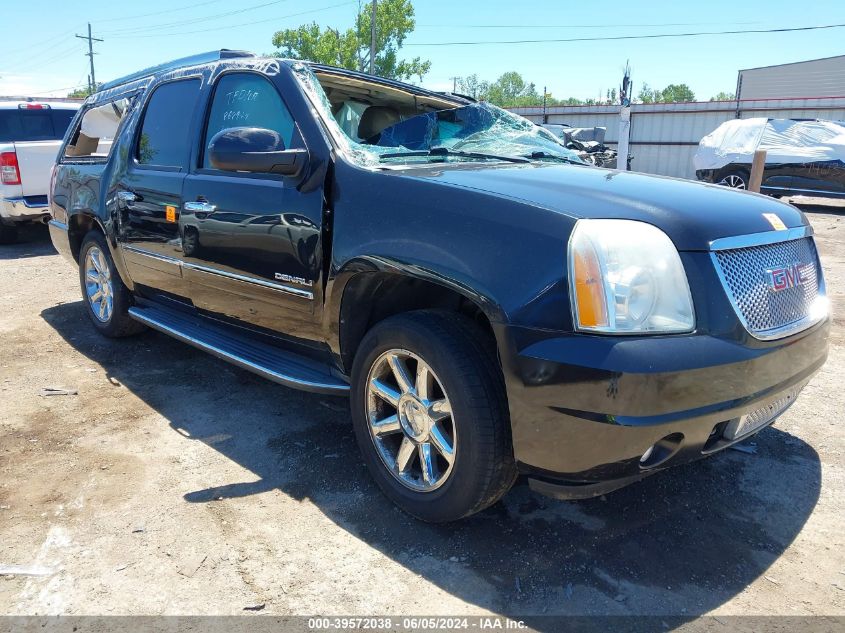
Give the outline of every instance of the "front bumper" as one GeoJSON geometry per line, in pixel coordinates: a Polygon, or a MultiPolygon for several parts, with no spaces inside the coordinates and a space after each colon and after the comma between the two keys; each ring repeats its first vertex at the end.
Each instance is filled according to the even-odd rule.
{"type": "Polygon", "coordinates": [[[0,198],[0,219],[6,224],[20,223],[41,220],[49,215],[49,209],[46,201],[35,201],[24,198],[0,198]]]}
{"type": "Polygon", "coordinates": [[[703,335],[640,337],[617,337],[574,334],[549,338],[549,333],[509,326],[497,328],[509,400],[515,458],[532,487],[561,498],[582,498],[603,494],[654,472],[712,454],[749,435],[724,440],[724,428],[742,416],[782,403],[785,396],[794,396],[826,360],[830,325],[829,318],[802,332],[774,342],[734,341],[703,335]],[[650,459],[640,462],[649,447],[655,447],[650,459]]]}

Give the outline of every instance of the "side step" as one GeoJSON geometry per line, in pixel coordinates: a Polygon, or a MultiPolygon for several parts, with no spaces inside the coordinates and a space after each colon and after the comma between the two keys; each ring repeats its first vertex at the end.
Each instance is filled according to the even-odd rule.
{"type": "Polygon", "coordinates": [[[206,322],[201,318],[158,307],[145,305],[131,307],[128,312],[132,318],[150,327],[268,379],[286,386],[307,391],[336,395],[348,395],[349,385],[331,374],[329,367],[313,360],[251,339],[227,328],[206,322]]]}

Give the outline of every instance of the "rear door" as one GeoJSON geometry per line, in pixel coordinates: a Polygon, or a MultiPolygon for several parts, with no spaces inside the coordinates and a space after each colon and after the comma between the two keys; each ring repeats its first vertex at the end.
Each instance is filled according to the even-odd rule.
{"type": "MultiPolygon", "coordinates": [[[[230,172],[213,168],[205,151],[201,151],[196,169],[185,181],[183,209],[180,221],[185,257],[184,271],[194,305],[199,308],[266,328],[296,334],[312,325],[317,282],[320,277],[320,231],[323,207],[322,186],[301,192],[294,180],[277,175],[230,172]]],[[[215,134],[224,129],[242,126],[264,128],[278,132],[287,148],[305,148],[302,136],[279,90],[269,79],[260,73],[239,70],[220,75],[213,87],[201,148],[205,150],[215,134]]]]}
{"type": "Polygon", "coordinates": [[[134,282],[179,295],[184,295],[180,262],[182,253],[179,225],[183,183],[187,172],[201,84],[199,77],[164,82],[156,87],[147,99],[127,162],[128,166],[117,185],[118,234],[129,274],[134,282]]]}

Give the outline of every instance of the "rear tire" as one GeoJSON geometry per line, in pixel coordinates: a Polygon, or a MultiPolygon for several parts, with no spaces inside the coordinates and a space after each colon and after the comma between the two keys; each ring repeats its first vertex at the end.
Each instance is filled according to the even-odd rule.
{"type": "Polygon", "coordinates": [[[426,522],[446,522],[456,520],[480,511],[498,501],[511,487],[517,475],[513,454],[509,416],[503,377],[494,351],[486,343],[483,331],[467,318],[457,314],[433,311],[418,311],[395,316],[381,322],[368,332],[358,349],[353,366],[351,401],[354,432],[368,469],[382,491],[404,511],[426,522]],[[402,382],[396,368],[397,359],[406,373],[402,382]]]}
{"type": "Polygon", "coordinates": [[[86,312],[97,330],[106,337],[117,338],[134,335],[146,329],[144,325],[132,319],[128,314],[128,310],[132,303],[131,292],[123,283],[116,269],[104,236],[99,231],[91,231],[84,237],[79,256],[79,274],[83,300],[86,312]]]}

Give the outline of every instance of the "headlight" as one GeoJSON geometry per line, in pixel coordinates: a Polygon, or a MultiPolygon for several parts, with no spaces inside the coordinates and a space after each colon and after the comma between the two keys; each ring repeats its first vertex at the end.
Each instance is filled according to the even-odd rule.
{"type": "Polygon", "coordinates": [[[592,219],[578,221],[570,239],[569,248],[569,275],[576,327],[580,330],[620,334],[658,332],[689,332],[695,328],[694,312],[688,282],[677,250],[666,234],[650,224],[631,220],[592,219]]]}

